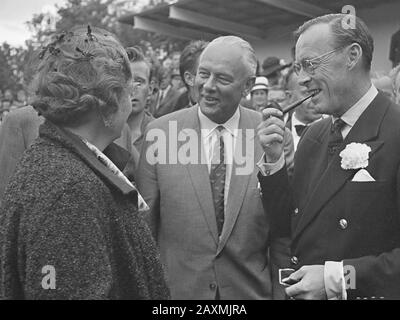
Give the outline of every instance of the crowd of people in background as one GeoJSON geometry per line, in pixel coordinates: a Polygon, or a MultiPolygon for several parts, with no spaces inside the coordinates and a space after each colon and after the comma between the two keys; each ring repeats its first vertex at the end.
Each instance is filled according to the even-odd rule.
{"type": "MultiPolygon", "coordinates": [[[[195,51],[197,46],[203,46],[208,42],[200,41],[193,41],[183,52],[175,51],[168,55],[162,59],[155,58],[154,55],[144,57],[149,64],[151,69],[151,77],[149,85],[149,92],[146,99],[145,110],[155,118],[179,110],[188,106],[189,84],[191,80],[185,77],[185,64],[187,64],[187,56],[193,54],[187,50],[195,51]],[[183,59],[180,57],[184,55],[183,59]]],[[[284,106],[291,100],[292,92],[287,87],[287,77],[292,74],[291,62],[287,62],[283,59],[273,56],[265,58],[262,63],[258,62],[257,71],[257,89],[260,85],[264,85],[264,90],[257,90],[256,87],[252,90],[252,94],[242,100],[242,105],[255,110],[260,110],[259,105],[263,99],[263,92],[265,92],[264,99],[271,101],[275,101],[284,106]]],[[[387,73],[377,72],[372,74],[372,80],[376,87],[396,103],[400,103],[400,67],[396,66],[387,73]]],[[[11,111],[27,105],[29,93],[29,86],[24,88],[20,88],[16,92],[8,88],[0,88],[0,122],[11,111]]],[[[193,106],[193,93],[191,103],[193,106]]],[[[195,69],[189,72],[195,73],[195,69]]]]}
{"type": "Polygon", "coordinates": [[[10,89],[4,89],[4,92],[1,88],[0,91],[0,122],[1,124],[1,119],[8,113],[13,110],[17,109],[26,105],[27,101],[27,95],[25,90],[21,88],[16,92],[14,92],[10,89]]]}

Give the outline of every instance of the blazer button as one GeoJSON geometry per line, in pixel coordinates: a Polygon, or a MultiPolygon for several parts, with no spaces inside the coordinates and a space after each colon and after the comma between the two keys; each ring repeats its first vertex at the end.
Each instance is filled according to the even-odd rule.
{"type": "Polygon", "coordinates": [[[342,230],[343,228],[343,230],[346,229],[348,227],[348,223],[346,219],[341,219],[339,222],[339,224],[342,230]]]}
{"type": "Polygon", "coordinates": [[[294,255],[291,259],[292,264],[297,265],[298,263],[298,258],[295,256],[294,255]]]}
{"type": "Polygon", "coordinates": [[[299,213],[299,209],[297,207],[294,211],[294,215],[297,215],[299,213]]]}
{"type": "Polygon", "coordinates": [[[210,289],[214,291],[215,289],[216,291],[217,285],[215,283],[211,283],[209,287],[210,287],[210,289]]]}

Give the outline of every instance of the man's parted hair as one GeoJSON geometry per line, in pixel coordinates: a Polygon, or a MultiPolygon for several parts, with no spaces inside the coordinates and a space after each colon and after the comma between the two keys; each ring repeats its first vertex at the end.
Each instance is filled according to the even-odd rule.
{"type": "Polygon", "coordinates": [[[52,42],[43,48],[39,56],[40,61],[31,88],[35,95],[32,105],[37,111],[47,119],[59,125],[75,126],[81,124],[85,115],[92,110],[97,108],[101,115],[106,118],[117,112],[123,91],[127,89],[129,82],[132,77],[127,53],[116,37],[104,29],[87,27],[77,27],[67,32],[63,32],[54,36],[52,42]]]}
{"type": "Polygon", "coordinates": [[[152,78],[152,66],[151,64],[145,56],[143,52],[140,47],[134,46],[135,47],[130,47],[126,48],[126,49],[130,63],[142,62],[146,64],[149,70],[149,82],[152,78]]]}
{"type": "Polygon", "coordinates": [[[195,74],[197,67],[199,57],[205,48],[208,44],[208,42],[201,40],[196,40],[198,41],[193,41],[188,44],[183,50],[181,54],[180,59],[179,69],[180,75],[186,87],[189,88],[185,81],[184,76],[184,72],[188,71],[193,74],[195,74]]]}
{"type": "Polygon", "coordinates": [[[334,47],[341,47],[354,43],[358,43],[362,49],[362,56],[366,70],[369,71],[371,68],[371,64],[373,55],[374,47],[373,39],[365,23],[359,17],[354,17],[355,21],[355,28],[343,28],[342,22],[349,18],[347,14],[329,14],[327,15],[320,16],[306,22],[296,30],[294,34],[296,43],[301,34],[302,34],[311,27],[318,24],[327,24],[330,26],[331,32],[334,38],[334,47]]]}
{"type": "Polygon", "coordinates": [[[209,45],[213,44],[222,43],[228,45],[237,45],[243,49],[244,53],[242,58],[248,70],[248,77],[255,77],[257,70],[257,65],[258,61],[254,50],[250,43],[239,37],[235,36],[221,36],[211,41],[209,45]]]}

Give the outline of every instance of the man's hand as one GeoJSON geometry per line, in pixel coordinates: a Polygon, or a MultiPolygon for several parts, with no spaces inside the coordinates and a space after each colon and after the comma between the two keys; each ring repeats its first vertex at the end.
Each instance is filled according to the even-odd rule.
{"type": "Polygon", "coordinates": [[[274,163],[278,161],[281,156],[283,152],[284,142],[284,134],[285,126],[283,120],[280,119],[283,118],[283,113],[279,110],[272,108],[267,108],[262,110],[263,120],[257,128],[257,133],[262,147],[265,153],[267,162],[270,163],[274,163]]]}
{"type": "Polygon", "coordinates": [[[324,265],[313,265],[309,266],[304,266],[295,272],[290,275],[289,279],[292,279],[299,282],[285,289],[287,295],[295,299],[312,300],[326,300],[327,298],[325,289],[324,278],[324,265]]]}

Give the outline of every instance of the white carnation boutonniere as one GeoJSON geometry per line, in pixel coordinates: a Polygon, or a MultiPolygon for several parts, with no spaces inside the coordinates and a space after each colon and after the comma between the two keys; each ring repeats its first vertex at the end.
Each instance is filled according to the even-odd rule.
{"type": "Polygon", "coordinates": [[[368,167],[369,153],[371,152],[371,148],[368,145],[360,143],[354,143],[354,142],[347,145],[343,151],[339,154],[341,158],[341,167],[346,170],[353,169],[360,169],[368,167]]]}

